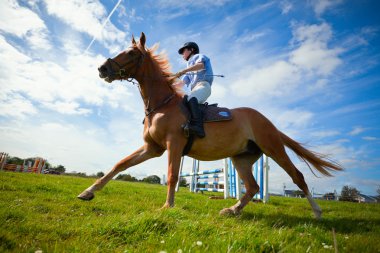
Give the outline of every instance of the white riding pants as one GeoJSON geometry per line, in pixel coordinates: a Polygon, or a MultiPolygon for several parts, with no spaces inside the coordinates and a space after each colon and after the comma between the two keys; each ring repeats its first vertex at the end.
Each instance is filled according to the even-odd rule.
{"type": "Polygon", "coordinates": [[[200,83],[199,81],[191,91],[188,97],[188,101],[189,100],[193,97],[196,97],[198,101],[199,104],[201,104],[205,103],[208,98],[211,94],[211,85],[206,81],[201,81],[200,83]]]}

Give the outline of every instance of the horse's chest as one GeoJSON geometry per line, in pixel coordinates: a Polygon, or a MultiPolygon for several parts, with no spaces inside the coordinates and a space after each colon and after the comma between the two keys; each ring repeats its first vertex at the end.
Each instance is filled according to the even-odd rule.
{"type": "Polygon", "coordinates": [[[185,118],[181,115],[179,115],[175,116],[162,113],[157,113],[151,118],[150,123],[147,127],[146,132],[155,142],[160,144],[161,145],[166,145],[166,137],[168,136],[168,132],[177,134],[181,132],[181,125],[185,123],[185,118]]]}
{"type": "Polygon", "coordinates": [[[168,126],[169,123],[167,118],[164,114],[160,113],[157,113],[149,120],[147,128],[147,134],[149,134],[152,139],[158,143],[159,142],[166,136],[166,134],[168,126]]]}

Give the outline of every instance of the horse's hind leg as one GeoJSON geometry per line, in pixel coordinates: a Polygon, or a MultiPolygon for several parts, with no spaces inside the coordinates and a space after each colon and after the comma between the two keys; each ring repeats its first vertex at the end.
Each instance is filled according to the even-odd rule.
{"type": "Polygon", "coordinates": [[[241,211],[249,202],[259,190],[259,187],[253,176],[252,171],[252,166],[257,159],[261,156],[261,152],[260,154],[244,154],[232,157],[231,159],[238,173],[239,177],[243,180],[246,190],[245,195],[234,205],[228,208],[226,208],[220,211],[220,215],[231,215],[229,214],[238,215],[241,211]]]}
{"type": "Polygon", "coordinates": [[[318,205],[312,198],[307,185],[304,179],[303,175],[295,166],[290,159],[285,150],[284,145],[279,135],[273,134],[268,138],[266,139],[265,143],[260,143],[260,147],[264,152],[267,155],[273,159],[277,164],[283,168],[292,179],[295,184],[304,192],[312,208],[316,218],[319,219],[321,218],[322,210],[318,205]]]}
{"type": "Polygon", "coordinates": [[[281,156],[276,158],[272,157],[290,176],[295,184],[304,192],[306,197],[311,205],[316,218],[319,219],[321,218],[322,212],[321,208],[318,205],[313,199],[310,193],[307,185],[304,179],[304,177],[302,173],[297,169],[288,156],[284,150],[283,154],[279,155],[281,156]]]}

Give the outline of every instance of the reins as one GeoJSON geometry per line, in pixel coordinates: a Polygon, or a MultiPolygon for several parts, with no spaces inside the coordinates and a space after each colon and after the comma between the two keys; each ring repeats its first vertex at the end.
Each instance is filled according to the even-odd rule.
{"type": "Polygon", "coordinates": [[[154,108],[149,110],[148,107],[145,109],[145,115],[148,116],[152,113],[153,113],[160,108],[169,103],[172,98],[174,98],[175,94],[176,93],[172,93],[172,94],[163,100],[162,103],[161,103],[154,108]]]}

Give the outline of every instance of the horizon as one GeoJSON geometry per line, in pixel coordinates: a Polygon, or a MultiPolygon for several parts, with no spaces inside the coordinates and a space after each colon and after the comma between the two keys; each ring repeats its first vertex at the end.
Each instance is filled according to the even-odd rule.
{"type": "MultiPolygon", "coordinates": [[[[111,0],[24,1],[8,0],[0,2],[0,90],[0,151],[19,157],[42,157],[51,163],[88,174],[105,173],[117,162],[142,145],[144,107],[137,88],[126,81],[109,84],[99,78],[97,69],[106,59],[115,55],[130,45],[132,34],[137,39],[143,31],[147,38],[146,46],[151,47],[156,43],[160,44],[159,51],[167,54],[173,74],[187,66],[177,51],[186,41],[197,41],[201,51],[211,59],[214,73],[226,76],[214,79],[211,95],[207,102],[230,108],[245,106],[255,108],[271,120],[278,129],[314,151],[325,154],[342,165],[346,169],[331,178],[315,178],[308,167],[293,154],[287,152],[296,166],[304,175],[309,188],[318,192],[340,190],[345,184],[354,187],[366,195],[375,196],[380,183],[380,123],[380,67],[380,18],[377,13],[380,3],[374,0],[311,0],[300,3],[294,0],[262,1],[239,1],[225,0],[209,1],[149,0],[140,2],[124,0],[111,0]]],[[[167,174],[166,151],[162,157],[153,159],[122,172],[138,178],[167,174]]],[[[270,160],[269,191],[280,191],[285,183],[288,188],[298,188],[278,165],[270,160]]],[[[200,163],[207,167],[221,166],[222,161],[200,163]]],[[[191,167],[191,159],[186,157],[184,169],[191,167]]]]}

